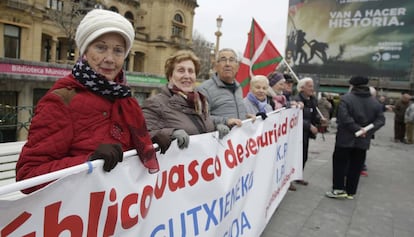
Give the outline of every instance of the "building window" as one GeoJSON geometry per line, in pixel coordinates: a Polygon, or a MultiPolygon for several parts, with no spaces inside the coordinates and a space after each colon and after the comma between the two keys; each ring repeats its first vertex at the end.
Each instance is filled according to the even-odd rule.
{"type": "Polygon", "coordinates": [[[133,14],[129,11],[128,10],[125,14],[125,18],[129,20],[134,27],[134,18],[133,14]]]}
{"type": "Polygon", "coordinates": [[[11,58],[19,58],[20,56],[20,28],[12,25],[5,25],[4,38],[4,57],[11,58]]]}
{"type": "Polygon", "coordinates": [[[48,89],[38,88],[34,88],[33,91],[33,106],[36,106],[42,97],[47,94],[48,89]]]}
{"type": "Polygon", "coordinates": [[[63,1],[61,0],[48,0],[47,5],[47,7],[52,9],[55,10],[62,11],[63,7],[63,1]]]}
{"type": "Polygon", "coordinates": [[[182,25],[183,21],[183,18],[180,14],[176,14],[174,17],[174,21],[177,22],[181,23],[182,25]]]}
{"type": "Polygon", "coordinates": [[[12,142],[16,141],[17,118],[18,111],[17,108],[17,103],[18,93],[14,91],[0,91],[0,143],[7,142],[12,142]]]}
{"type": "Polygon", "coordinates": [[[173,19],[172,26],[172,35],[174,36],[183,37],[184,35],[184,31],[185,27],[182,15],[178,14],[175,14],[173,19]]]}
{"type": "Polygon", "coordinates": [[[109,10],[114,12],[119,13],[119,11],[115,6],[111,6],[109,9],[109,10]]]}

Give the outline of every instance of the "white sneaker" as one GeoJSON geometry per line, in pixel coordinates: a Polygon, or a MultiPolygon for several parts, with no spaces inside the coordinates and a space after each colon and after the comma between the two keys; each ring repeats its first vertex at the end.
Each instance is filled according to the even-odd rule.
{"type": "Polygon", "coordinates": [[[354,198],[354,195],[348,195],[347,194],[346,199],[351,200],[355,199],[354,198]]]}
{"type": "Polygon", "coordinates": [[[330,198],[334,198],[343,199],[348,197],[347,193],[343,190],[339,190],[335,189],[334,190],[326,192],[325,195],[330,198]]]}

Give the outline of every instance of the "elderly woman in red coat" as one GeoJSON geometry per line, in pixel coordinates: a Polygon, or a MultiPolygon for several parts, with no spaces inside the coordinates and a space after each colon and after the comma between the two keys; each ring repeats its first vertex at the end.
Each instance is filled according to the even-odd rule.
{"type": "MultiPolygon", "coordinates": [[[[38,104],[30,128],[27,142],[23,148],[16,166],[16,181],[22,180],[84,163],[91,160],[104,159],[103,170],[110,172],[123,158],[123,151],[135,149],[144,165],[151,172],[157,172],[159,168],[152,142],[146,128],[145,121],[141,110],[137,102],[131,95],[130,88],[125,85],[125,77],[122,67],[131,48],[135,35],[133,27],[129,21],[119,14],[108,10],[94,9],[85,16],[78,27],[75,38],[80,54],[80,58],[74,66],[71,74],[58,80],[38,104]]],[[[23,190],[24,193],[30,193],[44,186],[45,184],[23,190]]]]}
{"type": "Polygon", "coordinates": [[[217,128],[220,139],[229,132],[229,128],[223,124],[215,124],[209,113],[207,100],[204,95],[194,90],[196,85],[196,76],[200,69],[200,61],[193,52],[186,50],[182,50],[177,52],[166,60],[165,67],[165,73],[168,80],[168,84],[162,88],[160,93],[149,98],[144,103],[143,110],[147,125],[151,135],[153,142],[159,144],[162,154],[168,149],[172,141],[176,139],[180,149],[186,148],[189,143],[189,135],[193,135],[215,131],[217,128]]]}

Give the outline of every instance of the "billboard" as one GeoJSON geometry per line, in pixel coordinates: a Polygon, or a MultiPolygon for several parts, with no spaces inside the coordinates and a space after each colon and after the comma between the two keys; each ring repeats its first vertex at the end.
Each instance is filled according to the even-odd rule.
{"type": "Polygon", "coordinates": [[[340,75],[364,75],[372,77],[385,77],[392,81],[400,81],[409,82],[413,63],[414,51],[414,1],[409,0],[289,0],[288,27],[286,49],[285,55],[288,62],[300,73],[340,75]]]}

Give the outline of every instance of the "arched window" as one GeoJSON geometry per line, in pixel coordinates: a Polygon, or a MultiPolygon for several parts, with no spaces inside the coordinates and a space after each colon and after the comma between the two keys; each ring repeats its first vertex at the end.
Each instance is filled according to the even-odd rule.
{"type": "Polygon", "coordinates": [[[109,9],[109,10],[114,12],[119,13],[119,11],[115,6],[111,6],[109,9]]]}
{"type": "Polygon", "coordinates": [[[129,11],[128,10],[125,14],[125,18],[129,20],[134,27],[134,18],[133,14],[129,11]]]}
{"type": "Polygon", "coordinates": [[[183,17],[181,14],[177,13],[174,16],[172,23],[172,35],[175,36],[182,37],[184,36],[185,26],[184,22],[183,17]]]}
{"type": "Polygon", "coordinates": [[[181,23],[183,23],[183,17],[179,14],[175,14],[174,19],[174,21],[181,23]]]}

